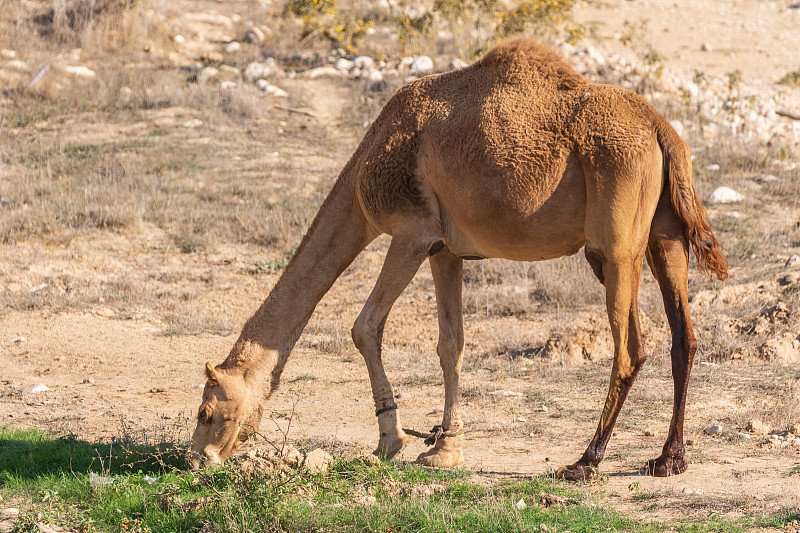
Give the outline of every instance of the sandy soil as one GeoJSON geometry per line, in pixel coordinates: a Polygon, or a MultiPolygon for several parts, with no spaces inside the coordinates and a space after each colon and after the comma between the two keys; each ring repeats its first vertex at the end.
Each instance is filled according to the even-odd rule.
{"type": "MultiPolygon", "coordinates": [[[[2,365],[0,424],[71,432],[83,439],[106,439],[126,434],[145,439],[188,439],[199,401],[204,361],[220,362],[233,344],[243,321],[256,309],[277,279],[277,274],[252,273],[257,261],[281,258],[282,250],[215,242],[190,255],[178,251],[165,231],[145,223],[122,231],[83,231],[65,239],[24,241],[0,247],[0,288],[13,306],[0,312],[0,358],[2,365]],[[52,299],[27,307],[19,303],[41,282],[52,299]],[[73,285],[93,296],[79,304],[63,305],[73,285]],[[21,397],[20,387],[44,383],[52,390],[21,397]]],[[[608,478],[584,489],[589,497],[640,518],[661,520],[707,515],[713,509],[730,516],[775,512],[800,506],[800,447],[771,444],[768,436],[737,437],[753,417],[782,433],[800,421],[800,374],[792,361],[709,362],[702,351],[718,340],[720,320],[730,316],[745,323],[782,298],[777,281],[787,257],[800,250],[797,243],[736,268],[729,286],[741,289],[727,299],[714,299],[723,286],[692,277],[692,292],[705,294],[691,305],[702,346],[692,380],[686,423],[690,466],[686,475],[660,480],[641,475],[637,469],[660,452],[672,413],[668,331],[655,284],[645,271],[641,297],[647,347],[652,356],[625,406],[602,467],[608,478]],[[723,424],[723,434],[711,438],[702,431],[713,422],[723,424]]],[[[539,358],[535,349],[566,328],[604,327],[603,304],[545,305],[514,317],[475,313],[466,316],[467,347],[463,375],[466,466],[489,482],[514,476],[547,473],[578,458],[594,431],[606,390],[610,366],[606,356],[590,364],[566,364],[539,358]],[[509,398],[491,393],[504,389],[524,395],[509,398]]],[[[139,138],[154,124],[194,146],[212,146],[207,169],[219,178],[243,170],[250,177],[266,170],[285,171],[292,179],[276,185],[276,195],[312,196],[327,189],[359,140],[348,111],[358,106],[356,98],[337,81],[286,81],[300,92],[288,105],[307,114],[275,109],[253,120],[246,135],[223,123],[199,132],[179,127],[193,112],[154,110],[129,119],[87,118],[38,130],[40,135],[62,135],[77,142],[139,138]]],[[[784,2],[662,1],[593,1],[578,11],[579,22],[596,22],[604,47],[626,49],[613,36],[626,30],[624,22],[648,20],[646,38],[673,67],[724,73],[739,67],[747,78],[773,81],[798,64],[800,11],[784,2]],[[712,44],[712,52],[700,51],[704,42],[712,44]]],[[[382,238],[361,255],[321,302],[284,373],[283,387],[269,407],[277,413],[294,410],[301,415],[288,430],[291,438],[349,442],[370,451],[378,439],[366,369],[348,333],[377,276],[388,241],[382,238]]],[[[423,430],[439,423],[443,392],[436,352],[436,322],[432,280],[426,264],[393,310],[386,332],[385,364],[396,391],[412,396],[399,401],[405,426],[423,430]]],[[[265,437],[278,439],[286,424],[276,416],[262,422],[265,437]]],[[[398,460],[412,460],[425,449],[420,440],[408,446],[398,460]]],[[[797,204],[783,212],[796,218],[797,204]]],[[[712,208],[712,220],[722,208],[712,208]]]]}

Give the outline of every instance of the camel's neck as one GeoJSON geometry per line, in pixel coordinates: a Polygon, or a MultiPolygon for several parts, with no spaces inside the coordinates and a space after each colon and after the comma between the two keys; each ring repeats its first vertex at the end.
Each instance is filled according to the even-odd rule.
{"type": "Polygon", "coordinates": [[[318,303],[342,272],[375,236],[374,230],[370,229],[357,201],[352,180],[340,178],[318,212],[309,229],[276,285],[258,311],[247,321],[237,342],[222,367],[227,368],[258,368],[273,372],[273,380],[278,379],[273,370],[277,366],[279,372],[318,303]]]}

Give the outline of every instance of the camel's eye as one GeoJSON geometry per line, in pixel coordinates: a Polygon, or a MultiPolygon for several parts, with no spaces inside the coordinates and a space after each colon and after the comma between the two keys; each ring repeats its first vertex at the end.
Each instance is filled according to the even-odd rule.
{"type": "Polygon", "coordinates": [[[213,412],[209,405],[202,405],[198,413],[198,421],[202,423],[210,423],[213,412]]]}

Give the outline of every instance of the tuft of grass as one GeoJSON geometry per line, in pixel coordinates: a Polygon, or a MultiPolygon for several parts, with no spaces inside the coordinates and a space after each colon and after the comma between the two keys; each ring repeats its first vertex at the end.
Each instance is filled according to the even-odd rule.
{"type": "Polygon", "coordinates": [[[793,86],[800,86],[800,68],[793,71],[788,72],[780,79],[779,83],[784,85],[793,86]]]}

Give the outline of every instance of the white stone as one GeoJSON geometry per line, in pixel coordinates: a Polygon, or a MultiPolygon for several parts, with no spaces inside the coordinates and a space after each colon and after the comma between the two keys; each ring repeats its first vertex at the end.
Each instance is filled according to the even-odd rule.
{"type": "Polygon", "coordinates": [[[16,51],[8,49],[0,49],[0,57],[4,58],[5,59],[12,59],[16,58],[16,51]]]}
{"type": "Polygon", "coordinates": [[[92,377],[90,376],[83,379],[82,383],[87,384],[91,384],[95,383],[95,379],[92,377]]]}
{"type": "Polygon", "coordinates": [[[514,506],[516,509],[520,510],[524,510],[527,506],[527,505],[524,500],[525,499],[521,499],[515,503],[514,506]]]}
{"type": "Polygon", "coordinates": [[[254,44],[258,44],[264,41],[265,36],[263,31],[256,27],[252,27],[247,30],[244,36],[244,41],[254,44]]]}
{"type": "Polygon", "coordinates": [[[197,76],[197,83],[201,85],[205,85],[219,76],[220,72],[217,68],[208,66],[200,70],[197,76]]]}
{"type": "Polygon", "coordinates": [[[409,67],[409,72],[413,74],[421,74],[431,72],[434,68],[433,62],[431,58],[423,55],[415,58],[409,67]]]}
{"type": "Polygon", "coordinates": [[[0,510],[0,515],[9,517],[18,516],[20,512],[19,509],[15,508],[6,508],[1,511],[0,510]]]}
{"type": "Polygon", "coordinates": [[[95,77],[96,73],[92,70],[87,67],[80,65],[75,66],[64,66],[63,69],[64,71],[73,75],[84,77],[95,77]]]}
{"type": "Polygon", "coordinates": [[[331,66],[322,66],[306,71],[303,76],[310,79],[314,79],[322,77],[340,77],[344,75],[344,73],[331,66]]]}
{"type": "Polygon", "coordinates": [[[709,52],[713,51],[713,47],[710,43],[706,42],[701,45],[701,50],[704,51],[709,52]]]}
{"type": "Polygon", "coordinates": [[[279,97],[288,97],[288,93],[276,86],[268,83],[267,81],[262,79],[256,82],[256,87],[268,94],[279,97]]]}
{"type": "Polygon", "coordinates": [[[130,98],[133,93],[133,91],[130,87],[124,86],[119,89],[119,94],[121,98],[126,99],[130,98]]]}
{"type": "Polygon", "coordinates": [[[33,385],[23,388],[21,393],[24,397],[28,395],[46,391],[52,390],[44,384],[37,384],[33,385]]]}
{"type": "Polygon", "coordinates": [[[737,211],[728,211],[730,212],[725,212],[724,215],[728,217],[737,219],[741,218],[741,214],[737,211]]]}
{"type": "Polygon", "coordinates": [[[466,62],[458,58],[454,58],[456,59],[451,60],[448,66],[450,70],[456,70],[467,67],[468,65],[466,62]]]}
{"type": "Polygon", "coordinates": [[[275,59],[270,58],[265,62],[261,63],[255,62],[249,64],[245,70],[244,75],[245,79],[251,83],[259,79],[264,79],[270,77],[276,77],[280,78],[285,76],[285,73],[276,64],[275,59]]]}
{"type": "Polygon", "coordinates": [[[524,396],[524,394],[520,392],[513,391],[507,390],[497,390],[490,393],[493,395],[497,395],[507,397],[520,397],[524,396]]]}
{"type": "Polygon", "coordinates": [[[354,65],[354,62],[345,58],[340,58],[334,63],[333,67],[338,70],[344,72],[348,72],[352,70],[354,65]]]}
{"type": "Polygon", "coordinates": [[[717,187],[709,196],[707,200],[711,203],[731,203],[743,201],[745,196],[726,186],[717,187]]]}
{"type": "Polygon", "coordinates": [[[369,69],[374,67],[374,61],[371,57],[367,56],[359,56],[354,58],[353,62],[353,66],[356,68],[365,69],[369,69]]]}
{"type": "Polygon", "coordinates": [[[363,73],[362,71],[361,78],[364,79],[375,82],[381,81],[383,80],[383,76],[379,70],[372,68],[363,73]]]}
{"type": "Polygon", "coordinates": [[[233,53],[239,51],[241,47],[240,43],[237,41],[233,41],[226,44],[223,49],[225,53],[233,53]]]}
{"type": "Polygon", "coordinates": [[[408,393],[404,392],[401,392],[395,395],[396,400],[397,399],[411,399],[412,397],[412,395],[408,393]]]}
{"type": "Polygon", "coordinates": [[[203,121],[198,119],[190,119],[183,124],[184,127],[189,128],[197,128],[203,125],[203,121]]]}
{"type": "Polygon", "coordinates": [[[709,164],[706,168],[706,170],[711,171],[719,171],[721,167],[720,166],[719,164],[709,164]]]}
{"type": "Polygon", "coordinates": [[[26,337],[22,336],[15,336],[17,337],[12,337],[6,340],[7,343],[18,343],[25,342],[27,341],[26,337]]]}
{"type": "Polygon", "coordinates": [[[224,81],[219,84],[219,88],[223,90],[228,90],[233,89],[237,87],[237,83],[232,81],[224,81]]]}
{"type": "Polygon", "coordinates": [[[713,435],[717,434],[723,430],[722,426],[718,424],[715,424],[710,426],[705,429],[705,433],[709,435],[713,435]]]}
{"type": "Polygon", "coordinates": [[[699,489],[692,487],[685,487],[682,491],[683,494],[692,494],[701,495],[702,491],[699,489]]]}
{"type": "Polygon", "coordinates": [[[28,66],[25,62],[16,59],[12,59],[14,60],[8,61],[5,65],[5,67],[17,70],[27,70],[28,66]]]}
{"type": "Polygon", "coordinates": [[[414,58],[412,57],[407,56],[400,59],[397,66],[398,69],[407,67],[411,67],[409,66],[414,63],[414,58]]]}

